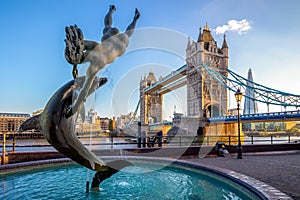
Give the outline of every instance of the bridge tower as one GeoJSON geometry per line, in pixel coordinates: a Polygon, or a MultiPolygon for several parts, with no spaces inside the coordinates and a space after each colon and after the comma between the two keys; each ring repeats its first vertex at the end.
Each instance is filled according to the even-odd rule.
{"type": "Polygon", "coordinates": [[[156,91],[151,93],[145,93],[145,89],[149,87],[157,82],[157,80],[153,72],[151,70],[146,78],[146,75],[144,75],[144,78],[141,78],[140,85],[140,120],[142,125],[152,124],[153,123],[162,122],[162,114],[163,98],[162,94],[157,94],[157,92],[156,91]]]}
{"type": "Polygon", "coordinates": [[[188,40],[186,51],[187,77],[187,112],[188,116],[206,117],[217,116],[221,116],[226,114],[227,110],[228,98],[227,89],[221,85],[207,74],[202,68],[201,65],[203,63],[212,68],[216,71],[228,77],[226,70],[228,67],[228,47],[225,34],[224,34],[222,47],[218,47],[217,43],[212,36],[210,29],[206,23],[204,29],[200,28],[197,42],[188,40]]]}

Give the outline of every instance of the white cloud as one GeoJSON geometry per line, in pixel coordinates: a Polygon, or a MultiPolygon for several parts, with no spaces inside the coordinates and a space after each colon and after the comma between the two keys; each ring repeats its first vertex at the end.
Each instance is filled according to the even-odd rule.
{"type": "Polygon", "coordinates": [[[250,30],[251,28],[250,22],[248,20],[244,19],[239,21],[235,20],[229,20],[226,25],[219,26],[212,30],[218,34],[224,34],[226,32],[230,32],[228,31],[234,32],[238,32],[238,34],[243,34],[250,30]]]}

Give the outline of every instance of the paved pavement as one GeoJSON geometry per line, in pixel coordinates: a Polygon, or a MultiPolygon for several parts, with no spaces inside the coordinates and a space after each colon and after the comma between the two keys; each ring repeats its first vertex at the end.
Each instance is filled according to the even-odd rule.
{"type": "Polygon", "coordinates": [[[253,153],[243,154],[243,159],[237,159],[236,155],[232,155],[225,157],[198,158],[188,159],[190,162],[200,163],[230,170],[252,177],[267,184],[272,186],[281,191],[285,193],[294,199],[300,199],[300,151],[291,151],[289,152],[280,152],[258,153],[253,153]]]}

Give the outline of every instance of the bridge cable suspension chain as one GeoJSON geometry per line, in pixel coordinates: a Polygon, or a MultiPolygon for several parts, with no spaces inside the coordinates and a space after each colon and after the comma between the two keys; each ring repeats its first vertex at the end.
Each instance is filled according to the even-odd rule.
{"type": "Polygon", "coordinates": [[[255,96],[249,96],[245,94],[243,95],[247,98],[253,99],[253,100],[264,103],[269,105],[270,104],[282,106],[286,107],[291,106],[296,107],[296,108],[300,107],[300,95],[296,95],[284,92],[264,86],[260,84],[256,83],[245,78],[228,69],[227,68],[227,72],[234,78],[232,79],[231,79],[223,75],[209,67],[203,63],[201,65],[206,72],[215,80],[221,84],[223,86],[234,92],[236,92],[238,88],[243,88],[244,91],[247,87],[248,88],[255,93],[255,96]],[[246,84],[248,83],[246,82],[250,83],[252,84],[246,84]]]}
{"type": "Polygon", "coordinates": [[[136,117],[138,109],[140,104],[140,100],[139,100],[134,113],[132,117],[128,123],[128,125],[132,124],[135,117],[136,117]]]}

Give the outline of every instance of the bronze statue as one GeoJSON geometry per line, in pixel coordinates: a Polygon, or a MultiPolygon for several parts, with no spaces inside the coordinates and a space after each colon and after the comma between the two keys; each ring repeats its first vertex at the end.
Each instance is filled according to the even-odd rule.
{"type": "MultiPolygon", "coordinates": [[[[76,62],[82,63],[91,62],[86,72],[86,79],[83,88],[80,92],[78,97],[74,99],[74,103],[68,108],[67,112],[67,116],[72,116],[74,110],[80,110],[83,104],[81,102],[85,100],[92,83],[98,72],[108,64],[112,63],[116,58],[122,55],[125,51],[127,47],[129,42],[129,37],[133,34],[138,18],[139,20],[140,14],[136,8],[135,15],[132,22],[129,25],[124,33],[119,33],[118,29],[112,26],[112,14],[116,9],[114,5],[110,5],[109,11],[106,15],[104,21],[105,27],[103,30],[103,35],[101,39],[101,43],[85,40],[82,42],[83,39],[81,30],[76,27],[78,26],[70,27],[75,39],[73,46],[76,46],[75,51],[82,49],[83,44],[84,55],[81,55],[81,51],[78,52],[79,55],[74,56],[74,62],[69,63],[77,64],[76,62]]],[[[75,79],[78,72],[76,72],[77,68],[73,69],[73,75],[75,79]]],[[[66,45],[67,43],[67,49],[69,42],[67,33],[66,45]]],[[[68,59],[69,57],[67,54],[66,56],[68,59]]]]}
{"type": "Polygon", "coordinates": [[[73,75],[74,79],[61,87],[49,100],[42,114],[31,118],[25,121],[20,127],[20,131],[35,129],[41,130],[48,142],[56,149],[63,154],[79,164],[92,170],[97,171],[93,180],[93,187],[98,187],[101,181],[115,173],[123,167],[130,165],[127,161],[110,162],[114,165],[113,169],[108,163],[106,164],[84,146],[78,139],[74,132],[76,120],[79,114],[85,119],[84,103],[87,97],[94,92],[100,87],[107,82],[107,78],[98,78],[97,73],[108,64],[111,63],[125,52],[129,42],[129,37],[133,34],[137,21],[140,16],[139,10],[135,9],[135,15],[133,20],[124,33],[120,33],[117,28],[112,27],[112,13],[116,10],[115,6],[111,5],[108,12],[105,17],[104,21],[105,27],[103,31],[103,35],[100,43],[92,41],[84,40],[82,31],[75,25],[66,28],[66,43],[65,56],[67,61],[73,65],[73,75]],[[84,77],[78,77],[77,65],[86,62],[91,62],[84,77]],[[100,178],[101,174],[105,176],[100,178]]]}

